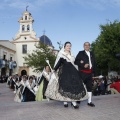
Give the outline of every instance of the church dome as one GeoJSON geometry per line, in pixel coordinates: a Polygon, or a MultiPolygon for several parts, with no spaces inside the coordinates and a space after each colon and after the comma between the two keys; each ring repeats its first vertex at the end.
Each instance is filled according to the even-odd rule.
{"type": "Polygon", "coordinates": [[[42,42],[44,44],[51,46],[53,46],[51,41],[46,35],[42,35],[40,38],[40,42],[42,42]]]}

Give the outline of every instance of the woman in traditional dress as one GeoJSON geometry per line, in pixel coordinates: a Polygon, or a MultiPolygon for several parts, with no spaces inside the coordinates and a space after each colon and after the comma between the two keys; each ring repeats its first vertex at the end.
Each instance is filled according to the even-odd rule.
{"type": "MultiPolygon", "coordinates": [[[[26,75],[22,76],[22,80],[20,82],[18,81],[17,87],[18,86],[18,88],[16,92],[16,94],[14,99],[15,102],[24,102],[26,97],[25,94],[23,94],[23,91],[24,91],[26,85],[27,77],[26,75]]],[[[20,80],[20,79],[19,80],[20,80]]]]}
{"type": "Polygon", "coordinates": [[[71,52],[71,44],[70,42],[66,42],[64,46],[60,51],[58,54],[54,67],[54,71],[55,71],[52,75],[46,91],[46,96],[50,97],[49,98],[61,101],[64,101],[64,107],[68,107],[68,101],[71,102],[71,107],[72,105],[75,109],[79,108],[77,101],[84,100],[86,96],[86,90],[80,77],[77,69],[77,65],[76,67],[74,63],[75,59],[75,58],[71,52]],[[55,75],[57,77],[54,77],[54,73],[55,75]]]}
{"type": "Polygon", "coordinates": [[[36,95],[36,101],[41,101],[46,99],[45,92],[47,88],[47,87],[51,74],[49,66],[46,66],[42,73],[38,83],[39,86],[38,91],[36,95]]]}
{"type": "Polygon", "coordinates": [[[26,84],[23,92],[23,96],[24,94],[25,96],[24,102],[33,101],[35,101],[35,93],[34,89],[35,85],[33,81],[33,77],[31,76],[30,75],[29,80],[26,81],[26,84]]]}
{"type": "MultiPolygon", "coordinates": [[[[9,76],[7,80],[7,84],[10,88],[10,81],[12,76],[9,76]]],[[[2,77],[1,76],[1,78],[2,78],[2,77]]]]}

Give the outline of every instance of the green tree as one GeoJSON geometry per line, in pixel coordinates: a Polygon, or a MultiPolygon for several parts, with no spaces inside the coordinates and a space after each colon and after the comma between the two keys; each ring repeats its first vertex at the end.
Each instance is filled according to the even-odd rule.
{"type": "Polygon", "coordinates": [[[48,59],[49,60],[52,67],[53,67],[56,57],[53,53],[54,52],[50,49],[52,48],[50,48],[46,45],[42,43],[40,43],[36,46],[36,50],[34,50],[31,54],[29,53],[24,57],[25,63],[26,65],[33,68],[35,72],[39,72],[39,71],[43,70],[43,69],[47,64],[45,60],[48,59]]]}
{"type": "Polygon", "coordinates": [[[104,74],[108,74],[106,73],[111,70],[115,70],[118,71],[120,66],[119,65],[120,62],[116,56],[117,53],[120,53],[120,23],[119,21],[115,21],[113,22],[108,22],[108,23],[104,25],[100,25],[100,30],[101,30],[100,34],[96,40],[91,44],[91,50],[94,51],[96,59],[97,65],[97,69],[98,67],[99,72],[102,71],[103,71],[104,74]]]}

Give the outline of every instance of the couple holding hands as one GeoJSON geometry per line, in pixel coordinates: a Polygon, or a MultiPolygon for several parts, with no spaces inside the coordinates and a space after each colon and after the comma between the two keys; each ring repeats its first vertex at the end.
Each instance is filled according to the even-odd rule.
{"type": "Polygon", "coordinates": [[[88,101],[87,105],[91,107],[95,107],[94,103],[91,101],[92,95],[92,79],[93,73],[95,76],[95,66],[96,68],[94,55],[90,50],[90,44],[89,42],[85,42],[84,45],[84,50],[79,52],[75,59],[75,57],[74,56],[71,51],[71,46],[72,46],[70,42],[66,42],[64,45],[64,46],[59,52],[56,59],[54,66],[54,72],[56,76],[57,77],[52,77],[51,75],[50,81],[46,89],[45,96],[52,99],[60,101],[63,101],[64,105],[64,107],[68,107],[68,102],[71,102],[71,106],[76,109],[80,108],[79,107],[80,101],[87,99],[88,99],[88,101]]]}

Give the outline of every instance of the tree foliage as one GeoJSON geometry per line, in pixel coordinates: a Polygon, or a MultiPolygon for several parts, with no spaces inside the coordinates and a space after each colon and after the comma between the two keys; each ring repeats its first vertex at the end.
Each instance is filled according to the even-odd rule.
{"type": "Polygon", "coordinates": [[[52,48],[50,48],[46,45],[42,43],[39,43],[36,47],[36,51],[35,49],[32,53],[28,53],[24,58],[25,62],[26,65],[33,68],[35,72],[39,72],[39,71],[43,70],[43,69],[47,64],[45,60],[48,59],[49,60],[52,67],[53,67],[56,57],[53,53],[54,52],[50,49],[52,48]]]}
{"type": "Polygon", "coordinates": [[[94,51],[96,59],[97,64],[97,68],[100,70],[102,70],[105,74],[110,70],[114,70],[118,71],[119,69],[119,65],[120,61],[119,60],[116,56],[117,53],[120,53],[120,22],[116,21],[112,22],[108,22],[108,23],[104,25],[100,25],[100,30],[101,30],[100,34],[96,40],[96,41],[91,44],[91,48],[93,52],[94,51]]]}

